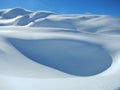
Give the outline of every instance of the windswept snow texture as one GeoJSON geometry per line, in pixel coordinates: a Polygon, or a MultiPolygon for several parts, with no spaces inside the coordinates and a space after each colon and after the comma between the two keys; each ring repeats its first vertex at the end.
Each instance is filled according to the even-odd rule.
{"type": "Polygon", "coordinates": [[[5,9],[0,11],[0,90],[110,90],[119,89],[120,85],[120,18],[116,18],[111,16],[105,15],[81,14],[57,14],[53,12],[49,11],[41,11],[35,12],[19,8],[14,8],[10,9],[5,9]]]}
{"type": "Polygon", "coordinates": [[[111,64],[112,63],[112,59],[111,57],[106,50],[103,49],[102,46],[94,44],[87,42],[74,40],[60,39],[55,39],[37,40],[27,40],[13,39],[9,39],[9,40],[12,44],[14,46],[24,55],[28,57],[32,60],[34,60],[39,63],[42,64],[49,66],[62,71],[66,73],[81,76],[88,76],[97,74],[102,72],[108,68],[111,64]]]}
{"type": "Polygon", "coordinates": [[[15,8],[13,9],[9,9],[3,12],[1,15],[3,19],[11,19],[21,15],[24,15],[32,13],[32,12],[24,10],[25,9],[15,8]]]}
{"type": "Polygon", "coordinates": [[[47,11],[41,11],[35,12],[27,10],[26,10],[19,8],[14,8],[12,9],[1,10],[0,13],[0,26],[21,26],[36,27],[40,27],[55,28],[68,29],[70,31],[72,30],[80,32],[98,33],[112,33],[116,34],[120,33],[120,19],[105,15],[100,15],[84,14],[80,14],[76,15],[72,14],[69,15],[65,14],[60,15],[53,12],[47,11]]]}

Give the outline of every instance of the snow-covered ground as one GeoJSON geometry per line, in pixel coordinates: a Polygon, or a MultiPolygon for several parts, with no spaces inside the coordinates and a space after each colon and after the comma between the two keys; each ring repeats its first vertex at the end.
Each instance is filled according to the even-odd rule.
{"type": "Polygon", "coordinates": [[[0,10],[0,90],[117,90],[120,86],[120,19],[105,15],[80,14],[74,15],[76,14],[64,14],[60,15],[49,11],[41,11],[35,12],[18,8],[14,8],[12,9],[0,10]]]}

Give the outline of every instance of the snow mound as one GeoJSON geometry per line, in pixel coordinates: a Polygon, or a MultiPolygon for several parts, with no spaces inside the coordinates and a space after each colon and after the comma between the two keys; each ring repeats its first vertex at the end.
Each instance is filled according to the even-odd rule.
{"type": "Polygon", "coordinates": [[[105,15],[79,14],[58,14],[48,11],[41,11],[35,12],[19,8],[14,8],[12,9],[6,9],[0,11],[0,84],[0,90],[59,90],[112,90],[117,89],[120,85],[120,32],[120,19],[110,16],[105,15]]]}

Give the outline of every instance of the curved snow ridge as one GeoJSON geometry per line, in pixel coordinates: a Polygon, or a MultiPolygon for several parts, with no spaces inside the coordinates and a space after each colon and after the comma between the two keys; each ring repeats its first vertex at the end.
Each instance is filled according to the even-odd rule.
{"type": "Polygon", "coordinates": [[[23,26],[27,25],[27,27],[30,23],[34,23],[37,19],[41,19],[45,18],[50,15],[54,15],[56,13],[45,11],[40,11],[38,12],[34,12],[30,14],[25,15],[20,18],[16,20],[15,21],[15,25],[19,26],[23,26]]]}
{"type": "Polygon", "coordinates": [[[103,48],[102,47],[102,46],[88,42],[78,40],[66,39],[46,39],[34,40],[10,39],[9,37],[8,41],[18,50],[24,55],[32,60],[44,65],[48,66],[66,73],[79,76],[90,76],[98,74],[104,71],[111,66],[112,62],[112,59],[108,52],[103,48]]]}
{"type": "Polygon", "coordinates": [[[13,9],[8,9],[4,10],[4,11],[1,15],[3,19],[9,19],[16,18],[18,16],[29,14],[34,12],[20,8],[11,8],[13,9]]]}
{"type": "Polygon", "coordinates": [[[120,32],[120,28],[119,23],[120,25],[120,20],[119,18],[115,18],[111,16],[104,15],[80,14],[57,14],[53,12],[47,11],[39,11],[35,12],[19,8],[15,8],[11,9],[8,9],[0,11],[0,22],[1,20],[0,26],[21,26],[34,27],[38,27],[59,28],[74,29],[76,31],[94,33],[104,33],[104,32],[108,34],[114,32],[115,34],[120,32]],[[15,20],[12,23],[8,22],[7,24],[6,20],[15,20]],[[20,18],[17,18],[18,17],[20,18]]]}

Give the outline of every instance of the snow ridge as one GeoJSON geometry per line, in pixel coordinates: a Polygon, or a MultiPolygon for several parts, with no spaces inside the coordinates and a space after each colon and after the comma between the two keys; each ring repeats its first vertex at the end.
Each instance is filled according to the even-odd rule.
{"type": "Polygon", "coordinates": [[[57,28],[63,28],[71,30],[72,28],[75,31],[83,32],[96,33],[116,33],[114,34],[120,33],[120,20],[119,18],[115,18],[111,16],[104,15],[100,15],[84,14],[70,14],[72,15],[57,14],[53,12],[47,11],[39,11],[35,12],[19,8],[12,8],[14,9],[10,9],[2,10],[0,12],[0,26],[19,26],[36,27],[40,27],[57,28]]]}

